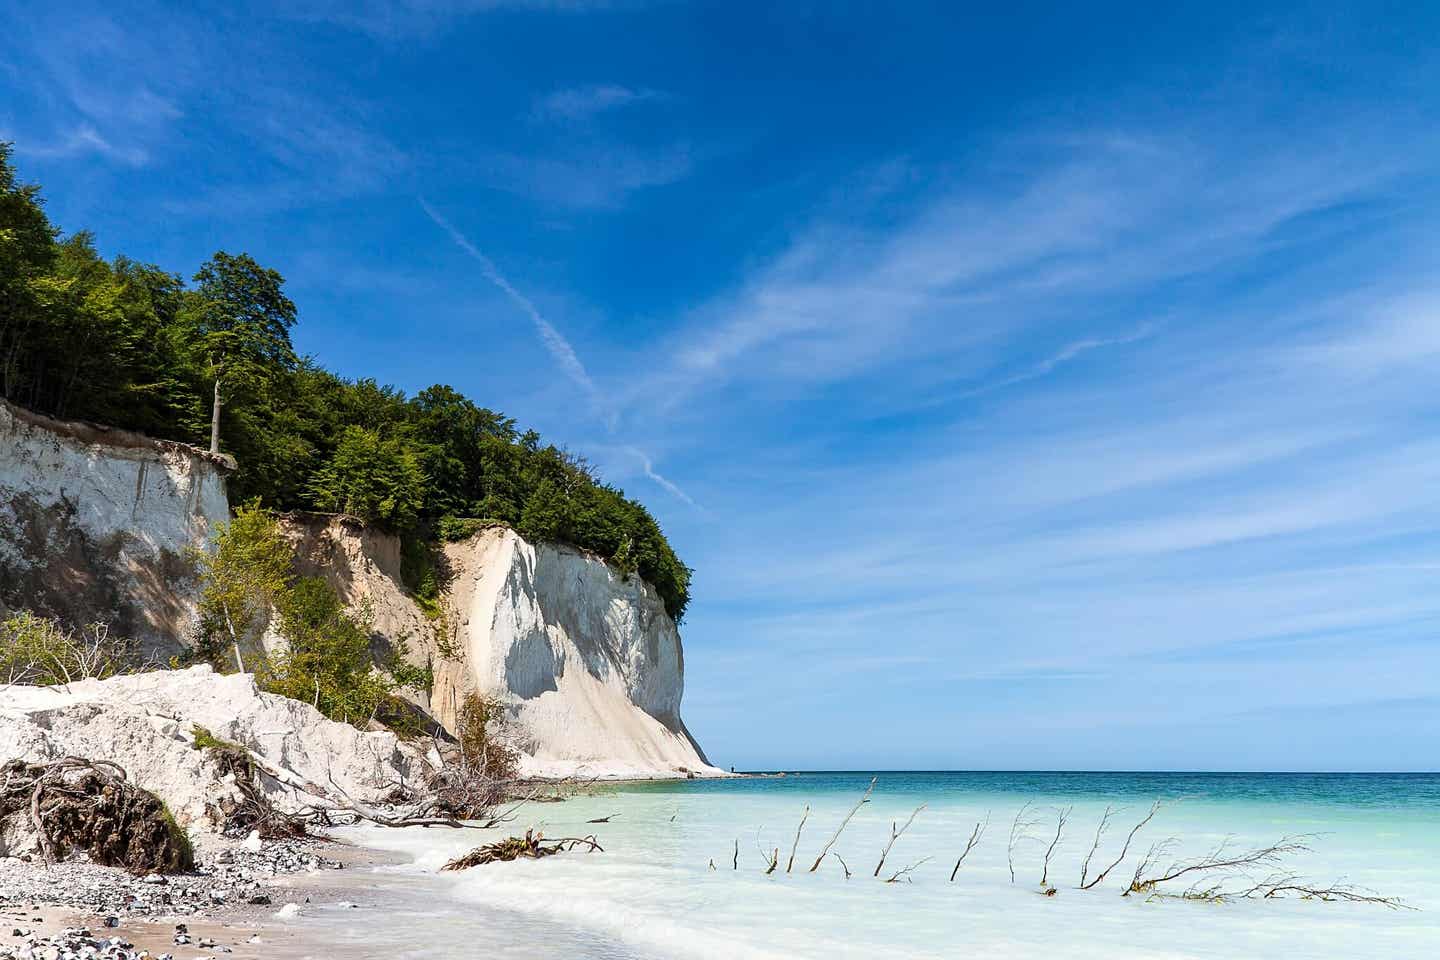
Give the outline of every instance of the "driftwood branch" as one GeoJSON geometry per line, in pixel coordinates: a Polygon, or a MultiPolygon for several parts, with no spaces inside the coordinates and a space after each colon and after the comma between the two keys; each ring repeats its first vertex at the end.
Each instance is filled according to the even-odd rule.
{"type": "Polygon", "coordinates": [[[1080,879],[1080,888],[1085,889],[1092,860],[1109,826],[1110,821],[1116,811],[1112,806],[1107,805],[1097,826],[1091,846],[1082,863],[1080,879]]]}
{"type": "Polygon", "coordinates": [[[885,882],[888,883],[894,883],[902,881],[906,882],[910,882],[909,874],[916,868],[932,859],[932,857],[927,856],[918,861],[912,863],[891,875],[885,882]]]}
{"type": "Polygon", "coordinates": [[[1276,866],[1287,856],[1309,851],[1308,836],[1294,835],[1284,837],[1274,844],[1246,850],[1235,850],[1232,838],[1226,838],[1209,853],[1193,860],[1172,862],[1165,868],[1152,871],[1175,841],[1171,838],[1153,845],[1137,867],[1130,886],[1123,894],[1155,892],[1158,886],[1194,874],[1243,870],[1260,866],[1276,866]]]}
{"type": "Polygon", "coordinates": [[[806,805],[797,829],[790,854],[787,863],[786,873],[789,874],[793,867],[798,845],[803,828],[808,818],[809,806],[806,805]]]}
{"type": "Polygon", "coordinates": [[[989,812],[983,822],[977,821],[964,849],[957,860],[950,876],[950,882],[953,882],[963,862],[978,843],[989,823],[989,812]]]}
{"type": "Polygon", "coordinates": [[[824,845],[809,871],[813,873],[817,870],[832,847],[855,814],[864,803],[868,802],[870,795],[875,787],[878,777],[872,777],[872,781],[862,797],[847,814],[829,841],[824,845]]]}
{"type": "Polygon", "coordinates": [[[1342,880],[1323,886],[1306,881],[1294,874],[1274,874],[1235,894],[1222,894],[1222,898],[1268,899],[1290,897],[1328,901],[1342,901],[1379,904],[1391,909],[1416,910],[1399,898],[1382,896],[1367,889],[1349,884],[1342,880]]]}
{"type": "Polygon", "coordinates": [[[1057,819],[1055,833],[1045,852],[1040,883],[1041,887],[1048,887],[1048,870],[1054,851],[1060,842],[1063,831],[1074,807],[1057,808],[1057,819]]]}
{"type": "Polygon", "coordinates": [[[523,859],[539,859],[584,846],[588,852],[604,852],[595,836],[557,838],[546,841],[542,835],[528,829],[524,837],[511,837],[478,847],[461,857],[451,860],[440,868],[444,871],[457,871],[485,864],[523,859]]]}
{"type": "Polygon", "coordinates": [[[1033,801],[1026,801],[1019,810],[1012,822],[1007,847],[1007,861],[1011,883],[1015,883],[1014,853],[1018,844],[1026,840],[1034,839],[1029,832],[1039,823],[1038,817],[1028,816],[1030,809],[1033,805],[1033,801]]]}
{"type": "MultiPolygon", "coordinates": [[[[1114,868],[1118,866],[1126,858],[1130,846],[1137,833],[1150,822],[1159,810],[1162,803],[1158,800],[1153,803],[1146,816],[1137,823],[1129,833],[1119,854],[1107,867],[1087,882],[1082,878],[1081,889],[1088,890],[1098,886],[1114,868]]],[[[1099,841],[1099,835],[1097,831],[1096,846],[1099,841]]],[[[1102,832],[1105,826],[1102,820],[1102,832]]]]}
{"type": "Polygon", "coordinates": [[[894,821],[892,824],[889,839],[883,850],[874,872],[873,876],[878,877],[894,844],[909,828],[918,814],[925,809],[926,805],[922,803],[912,812],[904,825],[897,830],[894,821]]]}

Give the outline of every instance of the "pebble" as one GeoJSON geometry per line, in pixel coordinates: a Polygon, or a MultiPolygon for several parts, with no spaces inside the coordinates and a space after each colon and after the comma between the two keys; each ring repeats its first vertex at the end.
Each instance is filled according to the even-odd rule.
{"type": "Polygon", "coordinates": [[[284,840],[265,843],[259,853],[238,845],[199,863],[194,873],[174,876],[149,875],[136,878],[119,869],[98,866],[84,861],[67,861],[47,868],[15,858],[0,858],[0,909],[16,910],[22,905],[47,904],[89,911],[118,924],[127,916],[188,915],[229,908],[231,904],[268,905],[272,899],[266,881],[282,875],[320,869],[337,869],[342,865],[316,853],[314,841],[284,840]]]}
{"type": "MultiPolygon", "coordinates": [[[[339,869],[342,864],[317,854],[314,841],[294,840],[266,841],[256,845],[259,836],[253,833],[235,846],[224,848],[199,863],[191,874],[132,876],[117,868],[103,867],[78,859],[47,867],[17,858],[0,858],[0,908],[8,911],[13,919],[25,920],[40,904],[94,912],[108,929],[119,926],[125,917],[197,914],[231,909],[232,904],[270,905],[272,901],[266,881],[282,875],[321,869],[339,869]]],[[[0,942],[0,960],[174,960],[171,954],[155,955],[138,950],[118,936],[95,938],[87,928],[72,928],[53,936],[37,936],[30,927],[13,926],[9,940],[0,942]]],[[[228,953],[232,950],[207,937],[195,941],[184,922],[175,926],[174,945],[228,953]]],[[[299,914],[299,905],[289,903],[275,915],[287,920],[299,914]]],[[[186,960],[217,960],[202,954],[186,960]]],[[[256,936],[247,941],[256,945],[262,941],[256,936]]],[[[33,923],[43,922],[42,916],[34,915],[33,923]]]]}

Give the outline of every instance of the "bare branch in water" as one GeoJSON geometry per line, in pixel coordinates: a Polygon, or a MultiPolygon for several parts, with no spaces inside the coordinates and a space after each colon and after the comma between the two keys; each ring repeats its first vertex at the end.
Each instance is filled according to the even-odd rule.
{"type": "Polygon", "coordinates": [[[843,858],[837,853],[829,854],[835,857],[841,864],[844,871],[845,879],[849,880],[852,874],[843,858]]]}
{"type": "Polygon", "coordinates": [[[1095,833],[1092,845],[1082,863],[1080,882],[1080,888],[1085,889],[1091,862],[1107,830],[1111,819],[1116,811],[1112,806],[1107,805],[1095,833]]]}
{"type": "Polygon", "coordinates": [[[871,793],[875,787],[878,777],[872,777],[872,781],[862,797],[849,812],[843,820],[830,840],[825,844],[817,858],[812,865],[809,872],[815,872],[854,815],[864,803],[868,802],[871,793]]]}
{"type": "Polygon", "coordinates": [[[1193,874],[1220,871],[1240,871],[1259,866],[1277,866],[1286,856],[1309,851],[1308,835],[1285,836],[1275,844],[1246,850],[1235,851],[1232,838],[1226,837],[1209,853],[1195,860],[1171,862],[1165,869],[1154,869],[1175,841],[1171,838],[1153,845],[1137,867],[1130,886],[1123,895],[1155,892],[1158,885],[1193,874]]]}
{"type": "Polygon", "coordinates": [[[1416,910],[1400,898],[1381,896],[1365,888],[1346,883],[1343,879],[1327,886],[1317,886],[1293,874],[1277,874],[1270,876],[1246,889],[1233,894],[1221,894],[1222,898],[1228,899],[1233,897],[1267,899],[1293,896],[1303,899],[1316,899],[1324,901],[1341,901],[1379,904],[1391,909],[1416,910]]]}
{"type": "Polygon", "coordinates": [[[1054,851],[1060,842],[1063,830],[1074,807],[1057,808],[1057,820],[1055,833],[1045,853],[1040,883],[1041,887],[1048,887],[1048,868],[1054,851]]]}
{"type": "Polygon", "coordinates": [[[1087,882],[1082,878],[1081,889],[1088,890],[1100,884],[1110,872],[1124,860],[1128,853],[1129,848],[1135,836],[1156,814],[1161,806],[1161,801],[1156,800],[1145,817],[1134,826],[1128,835],[1120,853],[1109,865],[1092,879],[1087,882]]]}
{"type": "Polygon", "coordinates": [[[916,868],[933,858],[928,856],[901,869],[888,878],[885,883],[895,883],[900,881],[911,882],[908,875],[916,868]]]}
{"type": "Polygon", "coordinates": [[[896,841],[904,834],[912,824],[915,818],[927,805],[922,803],[911,814],[903,826],[897,830],[894,822],[892,822],[890,837],[877,864],[873,876],[878,877],[891,849],[896,841]]]}
{"type": "Polygon", "coordinates": [[[1007,850],[1007,860],[1011,883],[1015,883],[1014,853],[1018,844],[1023,841],[1033,839],[1029,832],[1039,823],[1038,817],[1026,816],[1033,805],[1032,801],[1027,801],[1017,813],[1012,823],[1007,850]]]}
{"type": "Polygon", "coordinates": [[[787,862],[787,866],[786,873],[789,874],[792,870],[800,836],[807,819],[810,806],[806,805],[796,832],[789,858],[787,862]]]}
{"type": "Polygon", "coordinates": [[[965,848],[957,860],[950,876],[950,882],[953,882],[963,862],[978,843],[988,825],[990,817],[988,810],[984,822],[977,822],[966,844],[965,848]]]}

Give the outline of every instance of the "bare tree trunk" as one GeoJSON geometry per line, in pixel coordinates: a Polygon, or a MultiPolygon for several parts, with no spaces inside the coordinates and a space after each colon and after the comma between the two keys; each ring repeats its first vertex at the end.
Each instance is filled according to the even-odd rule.
{"type": "Polygon", "coordinates": [[[217,376],[214,385],[210,448],[210,453],[219,453],[220,415],[222,405],[220,387],[220,380],[217,376]]]}
{"type": "Polygon", "coordinates": [[[228,607],[228,603],[222,601],[222,611],[224,615],[227,629],[232,639],[237,667],[237,672],[244,673],[245,669],[241,654],[240,644],[232,621],[228,607]]]}

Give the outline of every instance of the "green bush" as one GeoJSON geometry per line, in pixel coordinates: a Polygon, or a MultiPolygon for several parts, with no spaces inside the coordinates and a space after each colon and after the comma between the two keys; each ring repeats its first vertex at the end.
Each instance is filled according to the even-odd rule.
{"type": "Polygon", "coordinates": [[[138,646],[133,640],[112,636],[107,625],[94,622],[78,629],[67,628],[57,619],[38,617],[27,610],[0,622],[0,683],[39,685],[57,685],[90,678],[103,679],[123,673],[135,672],[143,667],[138,646]]]}
{"type": "Polygon", "coordinates": [[[352,515],[366,522],[379,522],[395,528],[414,522],[424,504],[425,476],[421,468],[419,456],[398,437],[382,438],[377,431],[351,425],[345,428],[334,454],[310,481],[310,494],[319,509],[352,515]]]}
{"type": "Polygon", "coordinates": [[[368,607],[348,608],[324,578],[295,576],[291,549],[273,515],[253,503],[241,507],[234,518],[217,533],[215,551],[201,556],[201,634],[195,646],[198,656],[221,670],[252,670],[261,689],[312,704],[330,718],[364,727],[372,720],[403,715],[392,701],[399,690],[429,688],[429,671],[406,663],[406,639],[396,639],[378,656],[371,650],[372,619],[368,607]],[[248,665],[241,647],[252,645],[264,615],[272,614],[285,649],[266,657],[252,651],[248,665]]]}

